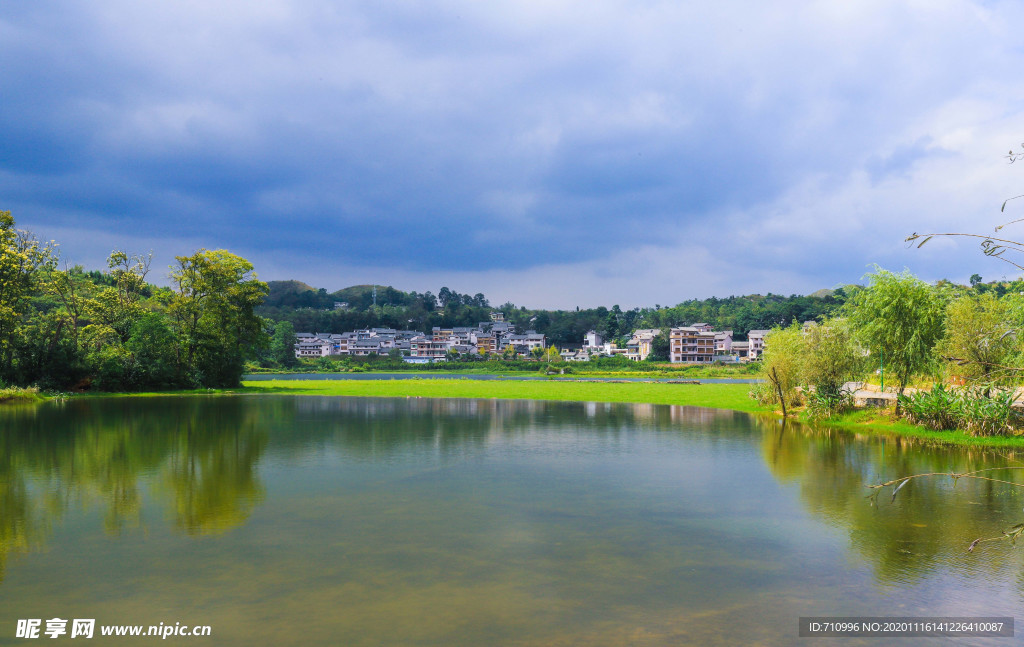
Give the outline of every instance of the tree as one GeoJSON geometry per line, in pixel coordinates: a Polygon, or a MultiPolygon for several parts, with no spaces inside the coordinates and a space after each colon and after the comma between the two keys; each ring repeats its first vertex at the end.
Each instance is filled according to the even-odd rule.
{"type": "Polygon", "coordinates": [[[860,341],[872,354],[880,353],[887,369],[897,378],[898,394],[902,395],[911,378],[931,365],[935,358],[934,348],[943,335],[944,313],[943,303],[935,289],[906,271],[896,274],[880,268],[868,276],[869,286],[854,296],[847,304],[848,316],[860,341]]]}
{"type": "Polygon", "coordinates": [[[972,274],[969,280],[972,288],[976,288],[982,281],[982,277],[978,273],[972,274]]]}
{"type": "Polygon", "coordinates": [[[145,280],[149,270],[152,256],[130,255],[122,251],[113,251],[108,259],[109,275],[115,285],[101,289],[95,297],[86,301],[85,311],[92,321],[90,335],[94,338],[112,338],[115,342],[123,344],[128,341],[134,323],[146,312],[140,303],[146,284],[145,280]]]}
{"type": "Polygon", "coordinates": [[[175,320],[180,347],[179,364],[186,373],[188,380],[199,386],[233,387],[239,385],[245,357],[266,341],[261,321],[254,311],[269,291],[267,284],[257,280],[250,262],[225,250],[200,250],[189,256],[178,256],[170,274],[176,292],[168,310],[175,320]]]}
{"type": "Polygon", "coordinates": [[[815,398],[830,413],[845,402],[849,395],[843,392],[843,385],[847,382],[856,379],[863,373],[864,359],[862,351],[856,343],[853,331],[847,320],[840,318],[833,318],[820,323],[813,324],[803,331],[803,342],[805,349],[805,358],[803,363],[802,380],[806,385],[814,387],[815,398]]]}
{"type": "Polygon", "coordinates": [[[39,291],[44,271],[53,269],[56,264],[56,253],[52,244],[42,244],[28,232],[15,229],[15,221],[10,211],[0,211],[0,380],[10,380],[14,374],[14,352],[23,316],[26,312],[29,298],[39,291]]]}
{"type": "Polygon", "coordinates": [[[768,392],[763,392],[766,401],[781,405],[783,416],[787,416],[787,404],[795,402],[797,398],[796,388],[799,384],[802,370],[803,352],[802,332],[799,324],[795,322],[786,328],[776,327],[767,334],[765,340],[765,349],[762,359],[762,373],[769,386],[768,392]]]}
{"type": "Polygon", "coordinates": [[[85,316],[94,291],[94,285],[79,267],[68,269],[66,265],[64,270],[56,270],[50,274],[49,289],[57,298],[63,307],[60,311],[70,332],[75,350],[79,349],[79,331],[82,320],[85,316]]]}
{"type": "Polygon", "coordinates": [[[654,362],[666,362],[670,361],[670,341],[666,333],[662,331],[653,338],[651,347],[651,351],[646,360],[654,362]]]}
{"type": "Polygon", "coordinates": [[[134,361],[136,375],[134,383],[126,386],[160,388],[176,386],[177,372],[175,362],[175,353],[176,341],[173,332],[168,324],[167,317],[161,313],[148,313],[139,318],[132,327],[130,336],[125,346],[134,361]]]}
{"type": "Polygon", "coordinates": [[[271,360],[278,365],[284,367],[292,367],[298,362],[295,353],[295,347],[296,339],[294,326],[291,322],[285,321],[275,323],[274,332],[270,345],[271,355],[271,360]]]}
{"type": "Polygon", "coordinates": [[[1013,334],[1016,326],[1012,321],[1007,297],[1000,299],[989,293],[977,295],[965,295],[950,302],[946,309],[946,334],[937,347],[937,352],[952,365],[951,369],[958,375],[969,380],[977,380],[987,385],[1006,382],[1013,372],[1007,370],[1007,365],[1018,347],[1017,336],[1013,334]]]}
{"type": "Polygon", "coordinates": [[[444,286],[439,291],[437,297],[437,301],[440,305],[442,309],[447,307],[448,304],[453,301],[453,293],[448,287],[444,286]]]}

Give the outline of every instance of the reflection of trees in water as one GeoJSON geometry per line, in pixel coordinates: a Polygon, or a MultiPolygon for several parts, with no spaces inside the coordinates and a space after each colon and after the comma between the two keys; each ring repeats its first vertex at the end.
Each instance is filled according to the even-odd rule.
{"type": "Polygon", "coordinates": [[[392,451],[404,451],[415,446],[432,446],[444,451],[453,451],[526,436],[537,431],[584,431],[589,434],[612,437],[642,429],[674,433],[684,430],[698,430],[711,436],[736,434],[738,430],[753,432],[747,415],[729,411],[665,405],[610,403],[480,399],[374,398],[270,396],[266,399],[261,419],[272,431],[275,452],[304,453],[329,445],[340,446],[351,452],[371,454],[392,451]]]}
{"type": "Polygon", "coordinates": [[[1,568],[7,554],[29,550],[44,541],[52,520],[59,519],[68,508],[98,500],[105,505],[104,528],[113,535],[140,524],[142,497],[139,483],[157,473],[165,487],[156,492],[166,500],[177,527],[191,534],[222,530],[243,522],[263,494],[255,469],[266,445],[266,434],[256,424],[259,411],[233,398],[148,398],[144,399],[73,400],[62,405],[54,403],[32,408],[0,409],[0,564],[1,568]]]}
{"type": "MultiPolygon", "coordinates": [[[[906,581],[921,578],[952,562],[994,573],[1005,567],[1008,556],[1005,552],[968,556],[967,547],[973,539],[995,530],[995,534],[1023,519],[1018,489],[990,482],[959,482],[954,489],[950,478],[917,479],[901,491],[895,503],[890,503],[890,492],[883,493],[874,506],[868,498],[872,491],[868,486],[897,476],[930,472],[961,472],[1017,464],[1012,458],[987,450],[935,447],[903,438],[859,438],[843,431],[813,428],[789,422],[785,429],[772,420],[763,419],[762,454],[771,471],[780,481],[798,486],[802,503],[813,515],[849,533],[852,547],[875,567],[876,576],[883,581],[906,581]]],[[[1011,471],[999,471],[996,478],[1014,478],[1011,471]]]]}

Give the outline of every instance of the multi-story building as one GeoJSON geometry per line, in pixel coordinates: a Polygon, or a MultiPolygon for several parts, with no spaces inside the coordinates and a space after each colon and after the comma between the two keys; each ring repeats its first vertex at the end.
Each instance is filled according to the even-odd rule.
{"type": "Polygon", "coordinates": [[[586,334],[583,347],[587,349],[598,349],[604,345],[604,341],[602,336],[593,329],[586,334]]]}
{"type": "Polygon", "coordinates": [[[749,343],[736,341],[731,343],[731,353],[740,361],[745,361],[748,359],[749,343]]]}
{"type": "Polygon", "coordinates": [[[332,343],[328,340],[313,336],[303,338],[295,344],[295,355],[299,358],[315,358],[328,356],[332,354],[332,343]]]}
{"type": "Polygon", "coordinates": [[[732,341],[733,331],[730,330],[726,331],[720,331],[715,333],[715,353],[720,356],[732,354],[732,341]]]}
{"type": "Polygon", "coordinates": [[[476,346],[479,352],[483,354],[493,354],[497,352],[497,338],[492,334],[477,333],[476,338],[476,346]]]}
{"type": "Polygon", "coordinates": [[[413,338],[410,343],[410,357],[427,358],[433,360],[446,360],[449,344],[446,340],[435,340],[424,335],[413,338]]]}
{"type": "Polygon", "coordinates": [[[650,354],[653,348],[653,341],[655,337],[662,333],[660,329],[640,329],[635,332],[627,343],[625,355],[629,360],[640,361],[645,360],[650,354]]]}
{"type": "Polygon", "coordinates": [[[748,341],[749,345],[748,356],[751,361],[760,359],[765,347],[765,337],[769,331],[767,330],[751,330],[748,334],[748,341]]]}
{"type": "Polygon", "coordinates": [[[350,341],[349,346],[349,354],[353,356],[386,355],[391,349],[395,347],[393,339],[383,338],[369,338],[350,341]]]}
{"type": "Polygon", "coordinates": [[[715,334],[705,323],[699,326],[677,327],[670,330],[670,361],[674,363],[709,363],[714,361],[715,349],[715,334]]]}
{"type": "Polygon", "coordinates": [[[432,328],[432,337],[433,341],[446,341],[452,336],[454,332],[454,328],[444,328],[436,326],[432,328]]]}
{"type": "Polygon", "coordinates": [[[543,349],[546,347],[546,340],[544,335],[531,330],[521,335],[511,334],[503,336],[501,340],[502,348],[512,344],[518,354],[523,355],[529,355],[535,347],[543,349]]]}

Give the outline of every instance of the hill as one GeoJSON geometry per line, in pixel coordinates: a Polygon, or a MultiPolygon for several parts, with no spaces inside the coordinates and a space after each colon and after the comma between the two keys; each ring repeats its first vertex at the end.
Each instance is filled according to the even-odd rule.
{"type": "Polygon", "coordinates": [[[306,307],[306,302],[310,300],[310,295],[315,298],[318,293],[317,289],[303,282],[295,280],[285,280],[283,281],[268,281],[269,293],[265,300],[263,305],[298,307],[306,307]]]}

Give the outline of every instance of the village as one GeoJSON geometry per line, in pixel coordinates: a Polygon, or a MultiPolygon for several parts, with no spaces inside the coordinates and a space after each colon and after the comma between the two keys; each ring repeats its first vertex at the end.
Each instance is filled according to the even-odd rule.
{"type": "MultiPolygon", "coordinates": [[[[563,360],[573,362],[589,361],[595,358],[621,356],[634,361],[646,360],[652,353],[656,338],[664,333],[663,329],[639,329],[633,332],[625,346],[606,340],[596,331],[589,331],[578,348],[551,349],[544,335],[533,330],[517,331],[514,325],[506,321],[503,312],[491,312],[490,321],[478,323],[476,327],[433,327],[429,334],[420,331],[385,328],[362,329],[344,333],[296,333],[295,354],[298,358],[317,358],[335,356],[365,357],[375,355],[391,355],[411,364],[445,361],[452,358],[474,356],[516,358],[538,358],[553,352],[563,360]]],[[[697,323],[668,329],[669,362],[685,364],[732,363],[757,361],[764,352],[766,330],[750,330],[745,341],[733,341],[733,330],[716,331],[707,323],[697,323]]]]}

